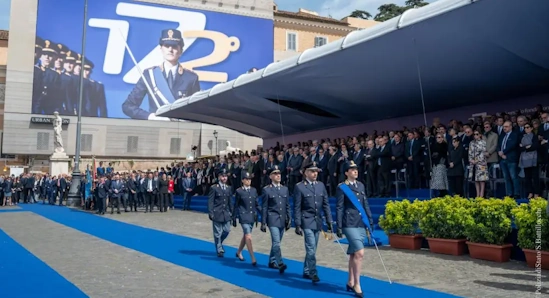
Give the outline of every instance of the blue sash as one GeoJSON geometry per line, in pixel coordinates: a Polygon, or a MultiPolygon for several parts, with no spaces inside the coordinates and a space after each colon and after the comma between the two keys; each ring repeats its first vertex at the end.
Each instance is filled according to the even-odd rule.
{"type": "Polygon", "coordinates": [[[360,202],[360,201],[356,195],[350,188],[347,184],[343,183],[342,182],[339,186],[339,187],[349,199],[349,200],[361,214],[362,220],[365,225],[370,233],[372,232],[372,228],[371,228],[369,220],[365,211],[362,205],[358,203],[360,202]]]}
{"type": "MultiPolygon", "coordinates": [[[[154,88],[153,89],[153,92],[160,92],[165,99],[171,104],[171,103],[175,102],[175,98],[170,88],[162,70],[158,67],[153,68],[154,81],[155,85],[150,87],[154,88]],[[157,87],[158,91],[155,91],[157,87]]],[[[158,95],[157,94],[158,101],[161,106],[163,105],[164,101],[160,99],[158,95]]],[[[174,75],[174,79],[175,81],[175,77],[174,75]]]]}

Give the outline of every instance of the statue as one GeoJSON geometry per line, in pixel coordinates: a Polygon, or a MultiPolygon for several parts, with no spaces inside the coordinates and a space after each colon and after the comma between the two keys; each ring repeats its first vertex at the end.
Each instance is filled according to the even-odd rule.
{"type": "Polygon", "coordinates": [[[62,153],[65,151],[63,147],[62,132],[62,119],[57,111],[55,111],[54,114],[53,122],[54,134],[54,152],[57,153],[62,153]]]}

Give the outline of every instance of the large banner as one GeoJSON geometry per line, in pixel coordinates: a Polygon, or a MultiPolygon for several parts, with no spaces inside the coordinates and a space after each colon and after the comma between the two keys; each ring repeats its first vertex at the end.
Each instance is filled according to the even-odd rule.
{"type": "Polygon", "coordinates": [[[84,8],[84,0],[39,0],[38,11],[32,110],[33,114],[52,114],[56,111],[63,115],[77,115],[79,97],[82,92],[82,115],[88,117],[126,118],[148,120],[167,120],[154,114],[157,109],[176,100],[210,88],[216,84],[234,79],[250,70],[264,67],[273,61],[273,20],[158,5],[134,1],[106,0],[89,0],[85,51],[82,59],[82,47],[84,8]],[[84,67],[82,86],[80,74],[84,67]]]}

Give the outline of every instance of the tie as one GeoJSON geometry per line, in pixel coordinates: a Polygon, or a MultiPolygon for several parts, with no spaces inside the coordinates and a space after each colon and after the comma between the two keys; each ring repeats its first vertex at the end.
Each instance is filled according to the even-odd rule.
{"type": "Polygon", "coordinates": [[[168,84],[170,89],[173,89],[173,86],[174,80],[172,71],[167,71],[169,72],[168,79],[168,84]]]}
{"type": "Polygon", "coordinates": [[[414,140],[411,140],[410,145],[410,156],[414,155],[413,154],[413,144],[414,140]]]}
{"type": "Polygon", "coordinates": [[[505,150],[506,148],[506,143],[508,139],[509,135],[509,132],[504,138],[503,143],[502,141],[503,145],[502,143],[502,149],[505,150]]]}
{"type": "Polygon", "coordinates": [[[524,128],[525,127],[520,127],[520,132],[523,132],[524,128]]]}
{"type": "Polygon", "coordinates": [[[549,123],[545,123],[544,126],[544,130],[547,130],[545,131],[549,130],[549,123]]]}
{"type": "Polygon", "coordinates": [[[502,130],[502,127],[500,126],[498,126],[498,134],[501,134],[502,130]]]}

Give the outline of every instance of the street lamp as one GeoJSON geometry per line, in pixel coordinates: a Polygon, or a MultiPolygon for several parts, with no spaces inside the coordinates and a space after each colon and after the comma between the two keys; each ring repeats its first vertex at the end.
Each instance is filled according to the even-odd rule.
{"type": "Polygon", "coordinates": [[[215,143],[216,155],[218,155],[218,143],[217,141],[218,137],[218,133],[215,129],[213,133],[215,139],[215,143]]]}
{"type": "Polygon", "coordinates": [[[84,8],[82,36],[81,66],[80,72],[79,93],[79,99],[77,117],[76,142],[75,155],[75,161],[72,174],[72,178],[66,205],[76,207],[81,203],[81,194],[80,190],[81,178],[81,173],[79,169],[81,145],[81,122],[82,102],[83,96],[84,74],[85,59],[86,37],[87,26],[88,4],[88,0],[84,0],[84,8]]]}

